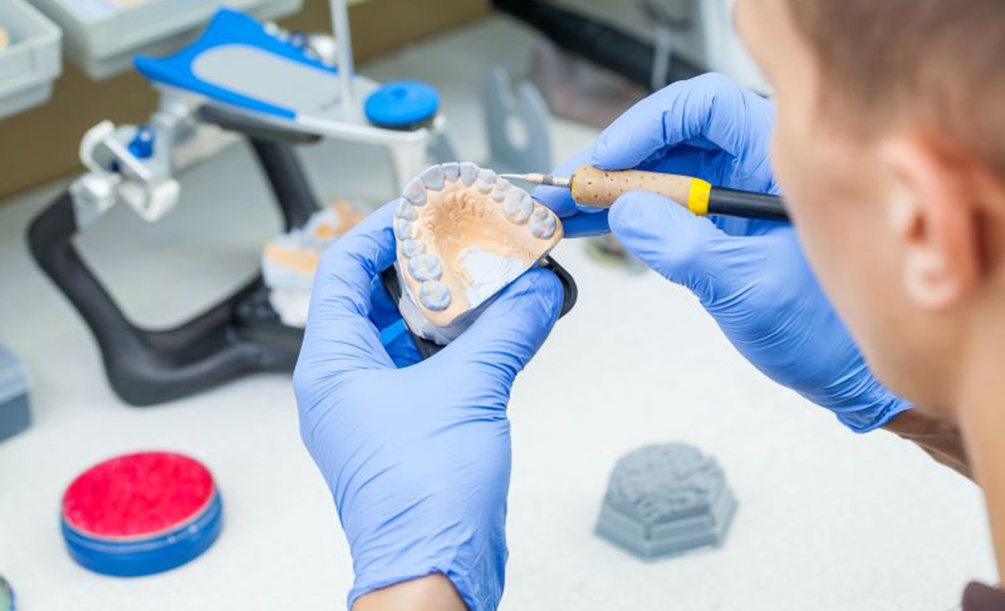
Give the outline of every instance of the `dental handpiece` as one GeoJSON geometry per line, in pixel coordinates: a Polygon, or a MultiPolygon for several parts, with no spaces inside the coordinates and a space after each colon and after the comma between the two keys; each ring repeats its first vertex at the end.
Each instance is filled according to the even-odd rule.
{"type": "Polygon", "coordinates": [[[754,219],[773,220],[789,220],[782,198],[775,196],[713,186],[708,182],[695,177],[634,170],[606,171],[587,164],[576,169],[570,177],[534,173],[528,174],[503,174],[502,177],[522,180],[534,184],[560,187],[569,189],[573,200],[582,205],[603,208],[609,207],[623,194],[634,191],[648,191],[658,193],[688,208],[691,212],[702,216],[714,214],[754,219]]]}

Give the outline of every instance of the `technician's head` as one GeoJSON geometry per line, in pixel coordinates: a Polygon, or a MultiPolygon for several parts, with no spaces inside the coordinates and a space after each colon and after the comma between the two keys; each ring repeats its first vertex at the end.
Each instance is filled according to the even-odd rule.
{"type": "Polygon", "coordinates": [[[958,366],[979,330],[974,327],[998,305],[998,316],[1005,316],[1005,69],[1005,3],[1000,0],[737,0],[737,28],[773,86],[779,109],[772,159],[806,251],[828,293],[857,338],[879,377],[896,391],[924,408],[950,412],[961,375],[958,366]]]}

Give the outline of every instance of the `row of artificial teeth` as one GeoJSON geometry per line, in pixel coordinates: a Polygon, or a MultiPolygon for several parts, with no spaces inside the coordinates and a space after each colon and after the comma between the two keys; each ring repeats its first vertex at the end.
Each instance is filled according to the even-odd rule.
{"type": "Polygon", "coordinates": [[[530,216],[528,224],[530,230],[533,235],[541,239],[550,239],[554,234],[557,228],[557,222],[555,216],[543,207],[537,205],[530,216]]]}
{"type": "Polygon", "coordinates": [[[439,190],[443,188],[448,175],[441,166],[433,166],[407,184],[396,211],[394,223],[394,232],[404,256],[407,260],[407,273],[421,283],[418,298],[423,307],[431,311],[440,311],[446,309],[452,301],[449,288],[440,279],[442,275],[442,262],[434,255],[424,253],[425,245],[419,238],[419,228],[413,223],[419,218],[415,208],[427,204],[427,189],[439,190]]]}
{"type": "Polygon", "coordinates": [[[531,234],[540,239],[551,239],[557,228],[555,217],[539,204],[535,204],[526,191],[512,187],[508,181],[497,176],[492,170],[484,169],[470,162],[452,162],[431,166],[407,184],[397,207],[394,222],[394,233],[408,262],[406,271],[420,284],[419,302],[430,311],[442,311],[450,306],[451,298],[449,289],[440,279],[442,275],[442,262],[433,254],[424,254],[425,246],[421,239],[419,228],[414,223],[418,218],[416,207],[424,206],[428,200],[427,191],[441,191],[448,182],[461,181],[465,187],[473,187],[483,193],[488,194],[493,201],[503,206],[503,212],[507,219],[516,224],[527,224],[531,234]]]}
{"type": "MultiPolygon", "coordinates": [[[[492,200],[503,205],[504,214],[512,223],[525,224],[534,217],[538,222],[531,222],[531,233],[542,239],[550,239],[557,228],[554,218],[539,205],[535,205],[529,194],[524,190],[512,187],[508,181],[497,176],[492,170],[482,169],[470,162],[451,162],[429,168],[407,184],[397,210],[397,218],[411,222],[417,219],[417,213],[414,208],[424,206],[428,200],[427,191],[431,190],[436,191],[442,190],[447,182],[455,182],[459,180],[467,187],[473,186],[482,193],[489,194],[492,200]]],[[[408,227],[402,227],[406,234],[408,227]]]]}

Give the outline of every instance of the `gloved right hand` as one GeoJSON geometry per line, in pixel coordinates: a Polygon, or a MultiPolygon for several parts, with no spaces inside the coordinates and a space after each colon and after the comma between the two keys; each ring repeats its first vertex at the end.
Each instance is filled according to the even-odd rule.
{"type": "MultiPolygon", "coordinates": [[[[842,423],[858,433],[881,427],[910,406],[879,383],[810,270],[792,227],[788,223],[698,217],[661,195],[642,191],[625,194],[611,207],[607,221],[622,244],[662,276],[691,290],[737,349],[764,374],[834,412],[842,423]]],[[[669,86],[636,104],[600,135],[588,158],[590,163],[607,170],[636,169],[697,176],[719,186],[769,193],[779,192],[770,166],[769,143],[775,115],[774,105],[720,75],[710,74],[669,86]]],[[[567,190],[540,187],[533,196],[566,217],[574,205],[567,190]]]]}

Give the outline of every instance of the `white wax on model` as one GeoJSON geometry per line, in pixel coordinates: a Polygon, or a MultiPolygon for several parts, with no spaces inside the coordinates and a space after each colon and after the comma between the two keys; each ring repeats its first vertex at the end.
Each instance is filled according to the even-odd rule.
{"type": "Polygon", "coordinates": [[[477,244],[464,249],[458,253],[458,259],[472,281],[471,285],[466,292],[466,296],[471,308],[475,308],[494,295],[522,274],[526,267],[525,261],[519,258],[507,257],[484,251],[477,244]]]}

